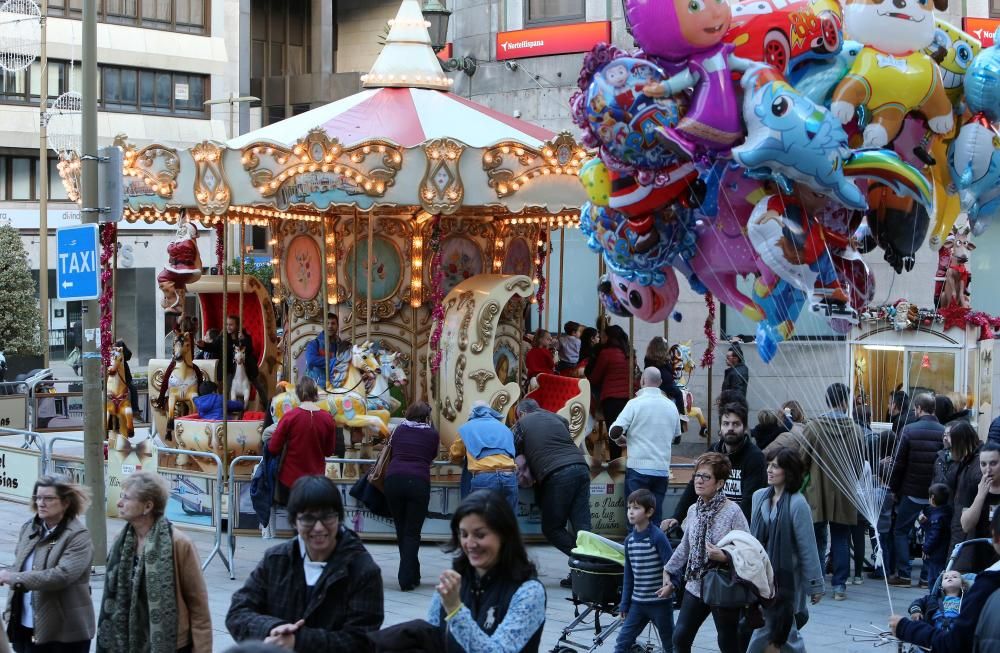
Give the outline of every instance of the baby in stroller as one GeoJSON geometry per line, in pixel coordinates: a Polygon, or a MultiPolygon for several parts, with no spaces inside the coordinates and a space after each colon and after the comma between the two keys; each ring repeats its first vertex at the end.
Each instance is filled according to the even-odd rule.
{"type": "Polygon", "coordinates": [[[916,599],[909,607],[909,615],[911,620],[925,620],[939,630],[949,631],[960,613],[962,600],[971,583],[957,570],[948,570],[942,575],[939,587],[934,587],[926,596],[916,599]]]}

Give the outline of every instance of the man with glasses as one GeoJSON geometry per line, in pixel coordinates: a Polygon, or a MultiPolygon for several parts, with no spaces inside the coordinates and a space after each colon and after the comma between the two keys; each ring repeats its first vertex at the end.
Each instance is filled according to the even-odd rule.
{"type": "Polygon", "coordinates": [[[227,629],[236,641],[256,640],[295,650],[354,652],[368,649],[367,633],[379,630],[383,620],[383,589],[380,570],[357,536],[343,526],[344,510],[340,492],[331,480],[322,476],[306,476],[297,480],[292,487],[287,507],[290,524],[296,529],[297,537],[269,549],[241,589],[234,594],[226,620],[227,629]]]}

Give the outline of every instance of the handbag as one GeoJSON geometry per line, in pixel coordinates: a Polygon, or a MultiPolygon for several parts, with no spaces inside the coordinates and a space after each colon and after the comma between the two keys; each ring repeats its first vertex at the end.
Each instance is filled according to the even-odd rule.
{"type": "Polygon", "coordinates": [[[389,464],[391,460],[392,452],[391,448],[392,444],[392,436],[391,434],[380,452],[375,462],[369,470],[367,476],[368,481],[381,492],[384,492],[384,484],[389,464]]]}
{"type": "Polygon", "coordinates": [[[702,600],[712,608],[729,609],[735,609],[744,608],[757,602],[757,596],[746,582],[735,575],[730,565],[723,566],[710,566],[702,580],[702,600]]]}
{"type": "Polygon", "coordinates": [[[350,488],[349,494],[368,509],[372,513],[381,517],[388,518],[392,517],[387,500],[383,492],[381,491],[371,483],[366,475],[361,475],[350,488]]]}

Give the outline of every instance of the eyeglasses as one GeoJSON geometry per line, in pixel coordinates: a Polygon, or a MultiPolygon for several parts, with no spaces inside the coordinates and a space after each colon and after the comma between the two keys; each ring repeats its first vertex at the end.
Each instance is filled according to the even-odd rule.
{"type": "Polygon", "coordinates": [[[296,523],[303,528],[308,530],[313,528],[317,522],[321,522],[326,526],[331,525],[339,520],[339,515],[335,512],[325,512],[319,514],[307,513],[301,514],[296,517],[296,523]]]}
{"type": "Polygon", "coordinates": [[[47,504],[55,502],[61,499],[57,496],[35,496],[34,500],[36,504],[47,504]]]}
{"type": "Polygon", "coordinates": [[[713,480],[715,478],[711,474],[703,473],[697,473],[693,475],[693,480],[699,480],[708,482],[713,480]]]}

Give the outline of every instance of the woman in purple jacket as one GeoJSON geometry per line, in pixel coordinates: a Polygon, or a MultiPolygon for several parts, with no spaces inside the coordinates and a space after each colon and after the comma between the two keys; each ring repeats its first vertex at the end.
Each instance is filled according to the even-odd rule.
{"type": "Polygon", "coordinates": [[[440,446],[439,435],[430,423],[431,407],[425,402],[418,402],[409,407],[402,423],[397,426],[391,435],[392,453],[386,474],[384,490],[395,525],[400,558],[398,580],[401,591],[410,591],[420,585],[420,569],[418,555],[422,526],[427,514],[430,495],[430,468],[437,455],[440,446]]]}

